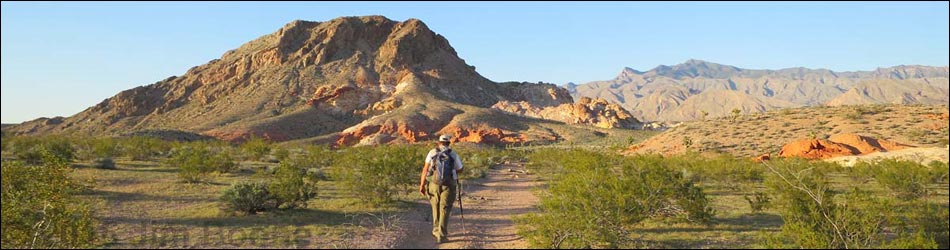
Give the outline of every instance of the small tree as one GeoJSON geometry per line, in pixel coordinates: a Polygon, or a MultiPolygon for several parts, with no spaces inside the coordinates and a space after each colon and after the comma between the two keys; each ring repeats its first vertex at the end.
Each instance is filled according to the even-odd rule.
{"type": "Polygon", "coordinates": [[[731,111],[732,115],[732,121],[734,122],[738,121],[737,120],[740,116],[742,111],[738,108],[736,108],[731,111]]]}
{"type": "Polygon", "coordinates": [[[701,120],[705,121],[707,118],[709,114],[707,111],[701,110],[703,111],[700,111],[701,120]]]}

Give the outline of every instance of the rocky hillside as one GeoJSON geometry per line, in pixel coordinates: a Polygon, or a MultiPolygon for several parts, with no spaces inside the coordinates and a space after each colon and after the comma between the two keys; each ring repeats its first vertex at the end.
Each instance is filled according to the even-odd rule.
{"type": "Polygon", "coordinates": [[[868,71],[848,72],[838,72],[822,69],[792,68],[777,70],[754,70],[696,60],[691,60],[672,66],[662,65],[645,72],[625,68],[614,80],[598,81],[579,85],[569,84],[565,86],[575,98],[582,97],[602,98],[608,101],[619,103],[641,121],[684,121],[727,116],[736,108],[744,113],[758,113],[779,108],[826,105],[881,104],[885,103],[908,104],[950,104],[950,92],[948,88],[948,67],[912,66],[899,66],[868,71]]]}
{"type": "Polygon", "coordinates": [[[422,21],[414,19],[398,22],[379,16],[339,18],[324,22],[294,21],[277,30],[225,53],[222,57],[192,68],[181,76],[173,76],[155,83],[123,91],[71,117],[41,118],[8,129],[17,134],[78,133],[101,135],[115,135],[144,130],[180,131],[205,135],[227,140],[243,140],[253,135],[280,141],[312,138],[316,142],[350,145],[360,143],[414,142],[433,138],[435,134],[454,133],[462,140],[498,142],[506,143],[557,139],[561,136],[537,126],[555,121],[529,119],[490,108],[498,102],[526,102],[535,107],[543,108],[573,103],[571,96],[563,89],[552,84],[496,83],[484,78],[462,60],[444,37],[430,30],[422,21]]]}
{"type": "Polygon", "coordinates": [[[950,115],[946,106],[904,105],[889,104],[885,105],[853,106],[824,106],[786,109],[753,114],[686,122],[648,139],[642,143],[631,146],[629,153],[651,153],[674,154],[688,151],[707,152],[721,152],[743,157],[754,157],[769,153],[772,157],[779,156],[783,146],[796,143],[810,145],[823,140],[850,145],[854,147],[841,151],[848,154],[859,153],[869,153],[875,150],[856,146],[858,141],[871,141],[888,150],[896,148],[880,141],[887,141],[914,147],[945,147],[950,137],[950,115]]]}

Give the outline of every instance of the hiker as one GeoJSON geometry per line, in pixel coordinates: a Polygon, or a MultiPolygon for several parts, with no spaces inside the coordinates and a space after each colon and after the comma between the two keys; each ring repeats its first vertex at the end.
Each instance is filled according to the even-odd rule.
{"type": "Polygon", "coordinates": [[[419,192],[423,195],[428,197],[432,208],[432,217],[433,227],[432,234],[439,243],[446,242],[448,218],[454,202],[456,198],[458,174],[463,168],[461,161],[457,153],[450,148],[451,138],[449,135],[441,135],[438,140],[438,145],[427,154],[422,172],[420,183],[419,192]],[[444,169],[447,171],[440,171],[444,169]]]}

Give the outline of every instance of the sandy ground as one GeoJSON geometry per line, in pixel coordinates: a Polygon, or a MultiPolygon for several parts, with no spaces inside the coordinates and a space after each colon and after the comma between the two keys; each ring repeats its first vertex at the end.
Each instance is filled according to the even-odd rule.
{"type": "Polygon", "coordinates": [[[859,161],[870,161],[888,158],[908,160],[918,162],[922,164],[928,164],[932,161],[947,162],[950,157],[950,150],[946,147],[930,147],[928,148],[909,148],[900,150],[885,152],[877,152],[865,155],[857,156],[845,156],[826,159],[826,161],[838,163],[844,166],[852,166],[859,161]]]}
{"type": "Polygon", "coordinates": [[[485,178],[469,181],[463,185],[464,228],[457,204],[454,206],[449,225],[448,243],[437,244],[431,234],[431,208],[427,201],[421,197],[415,206],[398,225],[397,238],[393,246],[397,248],[434,249],[482,248],[493,249],[528,248],[526,242],[516,234],[517,228],[511,217],[518,215],[533,212],[538,199],[532,191],[540,184],[535,176],[522,174],[524,169],[522,165],[509,164],[496,166],[491,169],[485,178]]]}

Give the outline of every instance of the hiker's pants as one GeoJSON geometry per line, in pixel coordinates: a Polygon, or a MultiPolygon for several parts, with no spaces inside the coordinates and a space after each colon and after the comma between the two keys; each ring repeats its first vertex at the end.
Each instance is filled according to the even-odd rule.
{"type": "Polygon", "coordinates": [[[432,217],[433,227],[432,234],[437,237],[444,238],[447,236],[447,230],[448,218],[452,209],[453,204],[456,198],[457,192],[457,188],[455,183],[445,186],[438,185],[431,181],[429,181],[427,189],[432,209],[432,217]]]}

